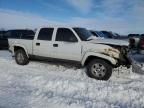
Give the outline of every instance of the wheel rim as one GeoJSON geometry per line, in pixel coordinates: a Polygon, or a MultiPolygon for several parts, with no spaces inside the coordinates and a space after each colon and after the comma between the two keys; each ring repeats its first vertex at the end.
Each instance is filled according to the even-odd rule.
{"type": "Polygon", "coordinates": [[[91,68],[92,74],[96,77],[100,78],[104,77],[106,73],[106,69],[105,66],[99,63],[94,63],[96,64],[93,64],[91,68]]]}
{"type": "Polygon", "coordinates": [[[19,63],[22,63],[24,61],[24,57],[22,53],[18,53],[17,55],[17,59],[19,63]]]}

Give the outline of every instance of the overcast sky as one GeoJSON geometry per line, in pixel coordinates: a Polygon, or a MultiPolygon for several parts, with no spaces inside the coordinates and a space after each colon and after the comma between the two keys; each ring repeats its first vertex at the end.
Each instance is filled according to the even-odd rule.
{"type": "Polygon", "coordinates": [[[144,33],[144,0],[0,0],[0,28],[12,29],[13,28],[35,28],[39,26],[47,25],[52,24],[58,24],[74,25],[96,30],[107,30],[117,32],[122,34],[133,33],[144,33]]]}

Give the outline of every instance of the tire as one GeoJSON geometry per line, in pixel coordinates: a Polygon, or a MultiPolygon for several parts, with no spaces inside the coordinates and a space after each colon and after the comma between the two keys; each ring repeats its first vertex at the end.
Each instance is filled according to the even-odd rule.
{"type": "Polygon", "coordinates": [[[111,65],[104,60],[100,59],[93,59],[95,60],[90,61],[87,66],[87,75],[92,78],[99,80],[107,80],[111,77],[112,73],[112,65],[111,65]]]}
{"type": "Polygon", "coordinates": [[[24,50],[20,49],[19,51],[18,49],[15,53],[15,60],[17,64],[22,65],[27,65],[29,63],[29,59],[26,54],[24,50]]]}

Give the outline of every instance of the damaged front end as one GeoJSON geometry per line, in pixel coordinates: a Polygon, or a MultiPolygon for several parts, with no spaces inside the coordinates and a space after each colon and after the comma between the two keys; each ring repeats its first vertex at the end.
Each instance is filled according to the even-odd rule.
{"type": "Polygon", "coordinates": [[[110,56],[114,58],[118,61],[116,66],[114,67],[119,67],[120,65],[124,66],[128,68],[130,68],[131,64],[131,63],[128,57],[128,47],[126,46],[121,46],[109,45],[113,48],[107,49],[105,49],[104,54],[110,56]]]}

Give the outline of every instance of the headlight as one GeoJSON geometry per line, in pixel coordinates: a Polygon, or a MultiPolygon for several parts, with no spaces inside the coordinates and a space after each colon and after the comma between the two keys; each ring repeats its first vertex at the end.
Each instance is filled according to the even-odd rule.
{"type": "Polygon", "coordinates": [[[108,55],[115,58],[120,58],[120,51],[116,49],[112,48],[107,48],[109,49],[105,49],[104,54],[108,55]]]}
{"type": "Polygon", "coordinates": [[[112,48],[108,48],[110,49],[106,49],[111,52],[120,53],[119,50],[112,48]]]}

